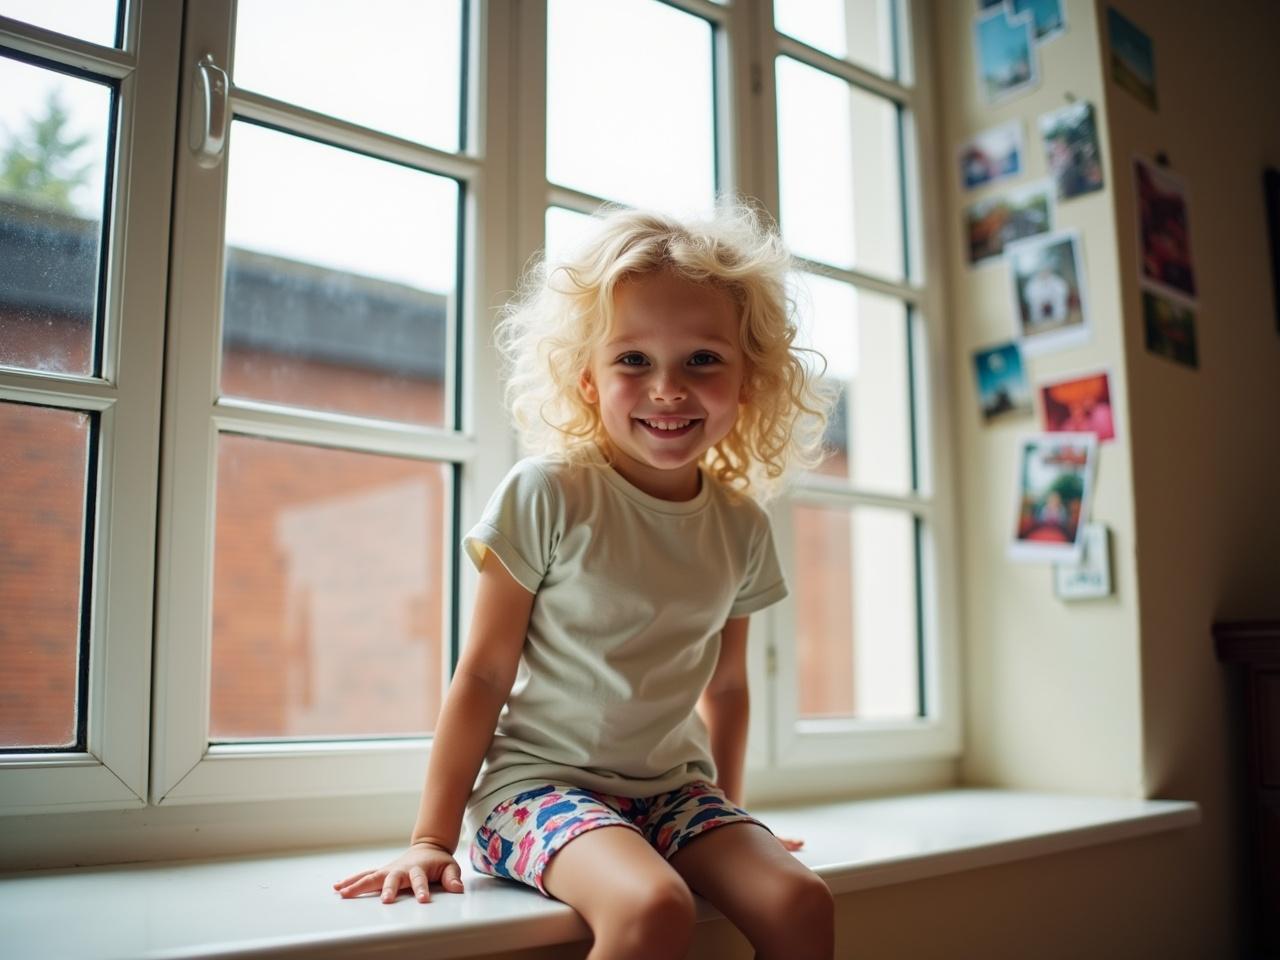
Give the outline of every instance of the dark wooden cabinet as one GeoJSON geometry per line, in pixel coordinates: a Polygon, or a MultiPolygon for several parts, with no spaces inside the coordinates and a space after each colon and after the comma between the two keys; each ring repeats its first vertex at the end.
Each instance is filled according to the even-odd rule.
{"type": "Polygon", "coordinates": [[[1250,881],[1247,887],[1255,956],[1280,959],[1280,621],[1239,621],[1214,623],[1213,632],[1218,658],[1224,663],[1238,666],[1243,671],[1241,724],[1244,734],[1247,816],[1250,881]]]}

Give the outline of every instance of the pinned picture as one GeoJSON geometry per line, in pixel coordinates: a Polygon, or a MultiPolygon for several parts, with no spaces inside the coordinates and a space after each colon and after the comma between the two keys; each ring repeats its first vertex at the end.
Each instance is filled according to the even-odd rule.
{"type": "Polygon", "coordinates": [[[978,16],[974,23],[974,35],[979,87],[988,103],[995,103],[1028,91],[1038,83],[1038,70],[1035,53],[1033,24],[1030,15],[1011,20],[1007,7],[1000,6],[978,16]]]}
{"type": "Polygon", "coordinates": [[[1083,536],[1084,543],[1080,562],[1073,564],[1054,564],[1055,595],[1060,599],[1067,600],[1096,599],[1109,596],[1112,590],[1109,529],[1103,524],[1090,522],[1084,525],[1083,536]]]}
{"type": "Polygon", "coordinates": [[[1142,291],[1142,309],[1145,332],[1145,343],[1147,351],[1192,368],[1198,368],[1198,362],[1194,309],[1190,304],[1145,287],[1142,291]]]}
{"type": "Polygon", "coordinates": [[[1089,515],[1096,458],[1097,441],[1092,434],[1062,434],[1029,435],[1020,442],[1017,469],[1017,514],[1009,554],[1012,559],[1030,561],[1078,562],[1083,551],[1082,528],[1089,515]]]}
{"type": "Polygon", "coordinates": [[[1023,170],[1024,141],[1021,121],[1012,121],[1006,124],[982,132],[961,146],[959,154],[962,181],[965,189],[971,189],[1018,175],[1023,170]]]}
{"type": "Polygon", "coordinates": [[[1056,183],[1058,200],[1064,200],[1102,189],[1104,183],[1100,149],[1093,105],[1083,102],[1076,102],[1040,117],[1039,124],[1044,141],[1047,161],[1056,183]]]}
{"type": "Polygon", "coordinates": [[[1045,431],[1050,433],[1067,432],[1092,433],[1100,443],[1114,440],[1115,433],[1108,371],[1042,384],[1040,389],[1045,431]]]}
{"type": "Polygon", "coordinates": [[[1139,219],[1140,257],[1142,280],[1189,298],[1195,298],[1196,290],[1190,243],[1187,191],[1183,181],[1168,171],[1135,157],[1134,167],[1139,219]]]}
{"type": "Polygon", "coordinates": [[[1052,185],[1045,180],[978,203],[966,209],[966,230],[970,265],[1002,255],[1006,245],[1021,239],[1045,233],[1052,229],[1052,185]]]}
{"type": "Polygon", "coordinates": [[[1020,350],[1016,342],[1010,342],[974,352],[973,357],[979,400],[984,422],[989,423],[994,420],[1012,415],[1033,413],[1031,388],[1026,374],[1020,350]]]}
{"type": "Polygon", "coordinates": [[[1107,8],[1107,18],[1112,80],[1153,111],[1157,109],[1156,78],[1153,45],[1149,36],[1112,7],[1107,8]]]}
{"type": "Polygon", "coordinates": [[[1024,354],[1032,355],[1082,343],[1088,340],[1090,333],[1079,247],[1080,239],[1077,231],[1065,231],[1040,237],[1029,238],[1009,245],[1006,249],[1018,335],[1024,354]]]}
{"type": "Polygon", "coordinates": [[[1013,14],[1019,16],[1030,13],[1033,25],[1035,40],[1038,44],[1044,43],[1064,33],[1067,25],[1062,0],[1010,0],[1013,14]]]}

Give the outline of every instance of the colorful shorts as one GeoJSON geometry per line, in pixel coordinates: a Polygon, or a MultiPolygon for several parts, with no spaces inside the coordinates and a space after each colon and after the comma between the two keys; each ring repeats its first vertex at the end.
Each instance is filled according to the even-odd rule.
{"type": "Polygon", "coordinates": [[[666,860],[702,832],[730,823],[759,821],[731,803],[717,786],[699,780],[672,791],[647,798],[631,798],[609,795],[561,784],[550,784],[524,791],[496,805],[477,832],[470,846],[471,864],[477,872],[523,882],[550,897],[541,880],[550,858],[571,839],[599,827],[625,826],[641,834],[666,860]]]}

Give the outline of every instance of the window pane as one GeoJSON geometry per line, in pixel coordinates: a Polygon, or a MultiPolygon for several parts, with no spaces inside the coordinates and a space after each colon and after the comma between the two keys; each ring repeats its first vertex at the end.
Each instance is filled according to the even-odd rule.
{"type": "Polygon", "coordinates": [[[839,389],[839,398],[825,436],[830,453],[817,472],[847,480],[857,489],[880,493],[903,494],[912,491],[912,432],[907,348],[908,338],[907,311],[903,302],[816,274],[803,274],[797,279],[801,288],[793,293],[797,303],[800,345],[819,351],[827,359],[825,378],[839,389]]]}
{"type": "Polygon", "coordinates": [[[705,21],[654,0],[551,0],[548,6],[547,175],[552,182],[632,206],[651,206],[684,213],[707,211],[713,205],[715,185],[711,25],[705,21]]]}
{"type": "Polygon", "coordinates": [[[444,537],[450,530],[449,465],[320,448],[225,434],[219,444],[213,611],[211,739],[423,734],[434,728],[442,686],[444,537]]]}
{"type": "Polygon", "coordinates": [[[896,76],[894,49],[894,26],[891,7],[894,0],[774,0],[775,25],[778,31],[838,58],[845,59],[872,72],[891,78],[896,76]]]}
{"type": "Polygon", "coordinates": [[[104,46],[114,46],[116,41],[119,0],[0,0],[0,15],[104,46]]]}
{"type": "Polygon", "coordinates": [[[221,385],[224,394],[324,410],[439,426],[444,424],[449,319],[453,314],[459,191],[455,181],[294,137],[239,121],[233,125],[228,191],[226,277],[221,385]]]}
{"type": "Polygon", "coordinates": [[[109,87],[0,56],[0,165],[0,364],[40,371],[90,376],[95,368],[95,321],[103,229],[104,191],[112,95],[109,87]]]}
{"type": "Polygon", "coordinates": [[[0,747],[75,747],[77,738],[77,686],[81,632],[81,605],[91,414],[16,403],[0,402],[0,589],[0,747]]]}
{"type": "Polygon", "coordinates": [[[905,512],[869,507],[846,508],[793,504],[796,568],[794,577],[799,717],[805,719],[840,717],[875,720],[913,718],[919,715],[914,519],[905,512]]]}
{"type": "Polygon", "coordinates": [[[592,217],[579,212],[559,207],[549,207],[546,212],[545,223],[546,236],[545,251],[548,260],[557,260],[572,250],[577,242],[584,238],[593,221],[592,217]]]}
{"type": "Polygon", "coordinates": [[[808,259],[900,280],[904,277],[903,227],[898,136],[898,111],[892,102],[853,87],[839,78],[784,57],[777,58],[777,74],[781,226],[790,248],[808,259]]]}
{"type": "Polygon", "coordinates": [[[458,150],[461,95],[461,0],[365,0],[356,7],[346,0],[238,0],[236,20],[234,83],[240,87],[446,150],[458,150]]]}

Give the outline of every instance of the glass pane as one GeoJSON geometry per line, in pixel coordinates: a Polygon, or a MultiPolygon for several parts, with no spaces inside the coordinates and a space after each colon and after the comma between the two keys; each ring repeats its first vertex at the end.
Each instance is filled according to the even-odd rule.
{"type": "Polygon", "coordinates": [[[81,605],[91,414],[23,404],[0,402],[0,577],[0,747],[74,747],[77,739],[77,688],[81,626],[81,605]]]}
{"type": "Polygon", "coordinates": [[[798,712],[801,719],[850,718],[873,720],[915,718],[919,712],[914,519],[905,512],[869,507],[846,508],[793,504],[794,554],[797,566],[793,580],[797,654],[798,712]]]}
{"type": "Polygon", "coordinates": [[[714,202],[715,163],[711,24],[654,0],[551,0],[548,6],[547,175],[552,182],[632,206],[648,206],[686,214],[709,211],[714,202]]]}
{"type": "Polygon", "coordinates": [[[211,739],[401,735],[422,735],[434,727],[442,692],[444,539],[452,531],[448,496],[450,465],[312,447],[225,434],[219,440],[214,568],[211,739]]]}
{"type": "Polygon", "coordinates": [[[903,233],[897,107],[892,102],[855,88],[839,78],[781,56],[777,61],[777,73],[781,223],[783,233],[792,251],[809,259],[901,280],[904,274],[903,233]]]}
{"type": "Polygon", "coordinates": [[[118,0],[0,0],[0,15],[104,46],[116,46],[117,25],[119,6],[118,0]]]}
{"type": "Polygon", "coordinates": [[[237,3],[234,78],[236,86],[449,151],[459,150],[461,88],[462,0],[365,0],[356,7],[347,0],[241,0],[237,3]]]}
{"type": "Polygon", "coordinates": [[[336,412],[440,426],[444,424],[449,322],[454,304],[459,190],[455,181],[284,134],[243,122],[233,124],[228,188],[226,277],[221,385],[224,394],[336,412]]]}
{"type": "Polygon", "coordinates": [[[572,250],[579,240],[584,239],[594,219],[588,215],[561,207],[549,207],[546,212],[545,223],[546,237],[545,250],[547,260],[557,260],[572,250]]]}
{"type": "Polygon", "coordinates": [[[896,77],[894,47],[894,24],[891,6],[897,0],[774,0],[775,27],[779,31],[835,57],[847,60],[874,73],[891,78],[896,77]]]}
{"type": "Polygon", "coordinates": [[[111,120],[112,93],[110,87],[0,56],[0,165],[0,364],[40,371],[91,376],[95,371],[95,320],[101,253],[108,133],[111,120]]]}
{"type": "Polygon", "coordinates": [[[912,435],[907,344],[908,340],[907,309],[903,302],[820,275],[804,274],[797,278],[799,289],[793,292],[797,305],[800,345],[819,351],[827,359],[825,378],[839,389],[839,400],[827,428],[828,457],[818,469],[819,473],[848,480],[856,489],[900,495],[912,491],[912,435]]]}

